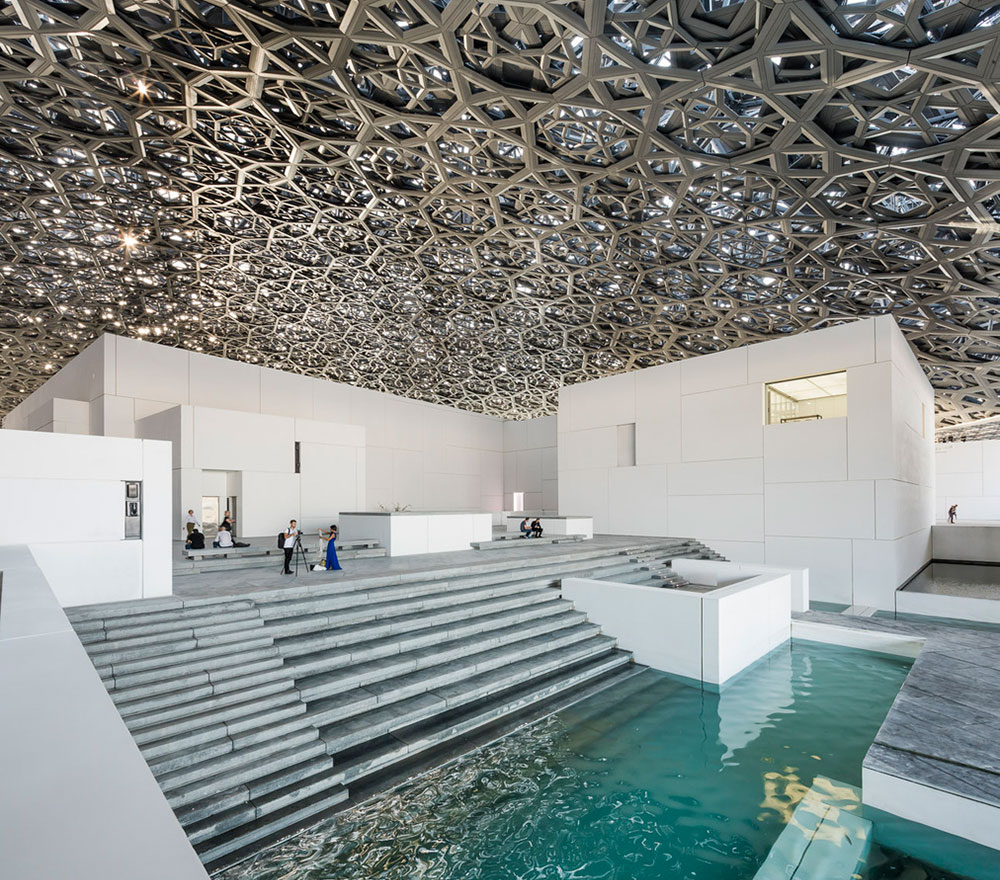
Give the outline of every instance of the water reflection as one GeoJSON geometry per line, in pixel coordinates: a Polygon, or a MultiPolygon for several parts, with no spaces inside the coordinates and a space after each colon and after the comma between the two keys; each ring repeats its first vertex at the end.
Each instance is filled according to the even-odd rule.
{"type": "Polygon", "coordinates": [[[905,662],[817,645],[796,645],[778,651],[720,694],[707,693],[651,671],[447,766],[424,775],[370,803],[359,806],[222,875],[225,880],[293,880],[431,878],[443,880],[497,880],[567,878],[578,880],[662,880],[675,877],[714,880],[750,880],[818,774],[859,785],[861,760],[906,672],[905,662]]]}

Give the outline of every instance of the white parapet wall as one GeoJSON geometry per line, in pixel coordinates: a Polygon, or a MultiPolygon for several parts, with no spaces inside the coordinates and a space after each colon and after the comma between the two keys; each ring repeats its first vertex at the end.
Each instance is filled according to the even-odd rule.
{"type": "Polygon", "coordinates": [[[791,618],[791,578],[786,572],[754,576],[706,593],[578,578],[563,578],[561,594],[618,641],[619,646],[632,652],[637,662],[685,678],[721,686],[747,667],[789,639],[791,618]]]}
{"type": "Polygon", "coordinates": [[[0,757],[0,873],[5,880],[207,880],[206,873],[38,565],[29,549],[23,546],[0,546],[1,597],[0,602],[0,705],[3,718],[0,757]]]}
{"type": "Polygon", "coordinates": [[[809,610],[809,569],[765,564],[679,558],[671,561],[672,571],[693,583],[724,586],[749,577],[759,575],[787,575],[789,579],[791,612],[804,612],[809,610]]]}
{"type": "Polygon", "coordinates": [[[171,444],[159,441],[3,430],[0,435],[0,545],[27,545],[56,595],[63,606],[170,595],[172,591],[171,526],[171,444]],[[126,481],[141,483],[141,536],[126,538],[126,481]]]}
{"type": "Polygon", "coordinates": [[[390,556],[401,556],[460,550],[469,550],[471,542],[489,542],[492,538],[492,515],[488,513],[461,513],[407,511],[403,512],[349,512],[341,515],[339,529],[343,540],[362,539],[374,539],[387,549],[390,556]]]}

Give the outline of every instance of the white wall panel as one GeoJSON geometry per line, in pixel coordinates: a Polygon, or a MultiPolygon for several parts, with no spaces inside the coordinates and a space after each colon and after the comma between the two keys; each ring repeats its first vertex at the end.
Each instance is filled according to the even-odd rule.
{"type": "Polygon", "coordinates": [[[141,444],[143,464],[142,507],[142,525],[141,594],[143,598],[171,595],[173,574],[171,544],[174,529],[175,509],[173,505],[172,454],[170,444],[153,440],[142,440],[141,444]]]}
{"type": "MultiPolygon", "coordinates": [[[[164,345],[158,345],[121,337],[104,337],[109,341],[115,365],[109,378],[110,382],[109,392],[122,397],[129,397],[183,404],[189,403],[189,386],[190,378],[188,352],[164,345]]],[[[204,376],[198,375],[195,380],[200,384],[204,381],[204,376]]]]}
{"type": "Polygon", "coordinates": [[[665,464],[640,467],[614,468],[608,470],[609,502],[609,530],[615,534],[650,535],[669,536],[667,509],[667,476],[665,464]]]}
{"type": "Polygon", "coordinates": [[[309,443],[303,443],[301,452],[302,470],[300,481],[300,507],[301,527],[309,531],[328,527],[342,511],[356,511],[363,503],[363,498],[359,498],[357,475],[358,470],[357,451],[354,447],[341,447],[309,443]]]}
{"type": "Polygon", "coordinates": [[[261,400],[261,369],[247,364],[197,353],[188,353],[189,363],[189,401],[191,405],[249,412],[260,412],[261,400]]]}
{"type": "Polygon", "coordinates": [[[673,463],[668,466],[668,487],[671,495],[761,494],[764,490],[762,459],[758,458],[749,458],[718,461],[673,463]]]}
{"type": "Polygon", "coordinates": [[[808,567],[811,599],[819,601],[852,605],[852,588],[853,572],[852,543],[851,539],[782,537],[768,536],[765,542],[765,562],[770,565],[808,567]]]}
{"type": "Polygon", "coordinates": [[[712,539],[710,548],[722,555],[728,560],[738,563],[763,563],[765,559],[765,545],[763,541],[735,541],[712,539]]]}
{"type": "Polygon", "coordinates": [[[260,369],[260,412],[304,419],[312,419],[314,415],[313,404],[313,383],[306,377],[273,369],[260,369]]]}
{"type": "Polygon", "coordinates": [[[109,480],[141,479],[142,469],[141,445],[134,440],[122,438],[89,437],[77,435],[52,435],[41,437],[33,432],[9,430],[0,434],[0,475],[22,479],[55,480],[70,479],[109,480]]]}
{"type": "Polygon", "coordinates": [[[992,496],[1000,496],[1000,441],[985,441],[980,444],[982,448],[982,494],[992,496]]]}
{"type": "Polygon", "coordinates": [[[848,369],[848,447],[849,479],[856,480],[891,478],[895,476],[891,395],[892,366],[889,362],[848,369]]]}
{"type": "Polygon", "coordinates": [[[875,331],[873,321],[857,321],[827,329],[820,333],[804,333],[775,340],[765,344],[748,346],[745,350],[748,356],[748,382],[771,382],[838,371],[854,366],[872,363],[875,359],[875,331]]]}
{"type": "Polygon", "coordinates": [[[658,464],[679,461],[681,456],[680,364],[667,364],[635,372],[636,392],[636,465],[658,464]]]}
{"type": "Polygon", "coordinates": [[[635,422],[635,373],[627,373],[605,378],[598,382],[585,383],[572,386],[569,390],[575,400],[568,426],[559,425],[559,431],[570,430],[575,431],[635,422]]]}
{"type": "Polygon", "coordinates": [[[747,348],[744,347],[703,356],[685,359],[680,364],[681,393],[685,395],[738,386],[747,385],[747,348]]]}
{"type": "Polygon", "coordinates": [[[291,474],[294,470],[295,421],[291,418],[200,407],[195,407],[193,413],[194,454],[193,466],[202,469],[282,472],[291,474]]]}
{"type": "Polygon", "coordinates": [[[893,480],[881,480],[875,482],[876,500],[876,538],[882,540],[894,540],[926,527],[934,518],[933,504],[934,498],[930,488],[893,480]]]}
{"type": "Polygon", "coordinates": [[[239,534],[245,536],[276,536],[279,530],[287,526],[290,519],[302,519],[300,499],[300,476],[289,473],[257,472],[244,470],[242,477],[243,496],[242,501],[242,512],[239,517],[239,534]]]}
{"type": "Polygon", "coordinates": [[[734,541],[763,542],[764,538],[763,519],[763,495],[748,495],[682,496],[670,495],[668,503],[668,520],[672,533],[677,536],[692,537],[709,542],[714,539],[734,541]]]}
{"type": "Polygon", "coordinates": [[[600,467],[617,467],[617,426],[599,428],[559,434],[559,453],[560,469],[575,470],[600,467]]]}
{"type": "Polygon", "coordinates": [[[875,494],[872,480],[822,483],[768,483],[765,507],[765,525],[768,536],[870,538],[875,537],[875,494]]]}
{"type": "Polygon", "coordinates": [[[527,490],[536,490],[541,487],[542,475],[542,457],[540,449],[519,450],[516,454],[516,463],[517,483],[518,487],[523,487],[527,490]]]}
{"type": "Polygon", "coordinates": [[[609,533],[609,468],[594,468],[574,471],[561,470],[558,489],[560,515],[593,516],[595,533],[609,533]]]}
{"type": "Polygon", "coordinates": [[[319,379],[312,379],[310,383],[313,397],[313,416],[314,420],[328,421],[341,424],[347,423],[354,424],[364,424],[352,413],[352,403],[351,386],[319,379]]]}
{"type": "MultiPolygon", "coordinates": [[[[392,488],[393,496],[385,506],[392,508],[396,503],[417,510],[425,508],[423,461],[421,453],[409,450],[394,449],[392,461],[392,488]]],[[[434,479],[429,475],[428,481],[433,494],[434,479]]]]}
{"type": "Polygon", "coordinates": [[[847,479],[847,418],[838,418],[806,422],[766,425],[763,434],[764,464],[764,479],[768,482],[841,481],[847,479]]]}
{"type": "Polygon", "coordinates": [[[983,472],[983,441],[970,441],[937,445],[935,449],[936,471],[938,475],[957,473],[966,473],[983,472]]]}
{"type": "Polygon", "coordinates": [[[365,442],[365,435],[364,428],[358,425],[342,424],[306,419],[295,419],[294,432],[295,439],[304,443],[314,443],[341,446],[363,446],[365,442]]]}
{"type": "MultiPolygon", "coordinates": [[[[761,456],[763,427],[762,390],[758,385],[746,385],[738,387],[683,396],[681,407],[682,452],[685,461],[739,459],[761,456]]],[[[685,365],[694,361],[684,361],[685,365]]]]}

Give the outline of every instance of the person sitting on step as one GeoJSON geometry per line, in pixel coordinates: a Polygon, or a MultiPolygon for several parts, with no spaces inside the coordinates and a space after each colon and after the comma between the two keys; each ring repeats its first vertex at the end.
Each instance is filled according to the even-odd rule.
{"type": "Polygon", "coordinates": [[[205,550],[205,545],[204,534],[196,528],[191,531],[185,544],[185,548],[191,550],[205,550]]]}
{"type": "Polygon", "coordinates": [[[520,535],[523,539],[531,536],[531,530],[528,517],[525,517],[520,524],[520,535]]]}
{"type": "Polygon", "coordinates": [[[538,538],[542,537],[543,533],[543,528],[540,522],[539,518],[535,518],[531,524],[531,533],[532,537],[538,538]]]}
{"type": "Polygon", "coordinates": [[[234,547],[234,543],[231,532],[224,524],[220,526],[216,539],[213,543],[213,548],[224,549],[230,549],[234,547]]]}

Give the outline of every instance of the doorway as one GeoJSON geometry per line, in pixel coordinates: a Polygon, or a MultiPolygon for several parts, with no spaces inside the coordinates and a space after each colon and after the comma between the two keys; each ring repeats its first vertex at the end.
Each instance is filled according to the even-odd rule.
{"type": "Polygon", "coordinates": [[[220,517],[220,496],[202,496],[202,524],[204,533],[207,538],[213,537],[217,534],[220,517]]]}

